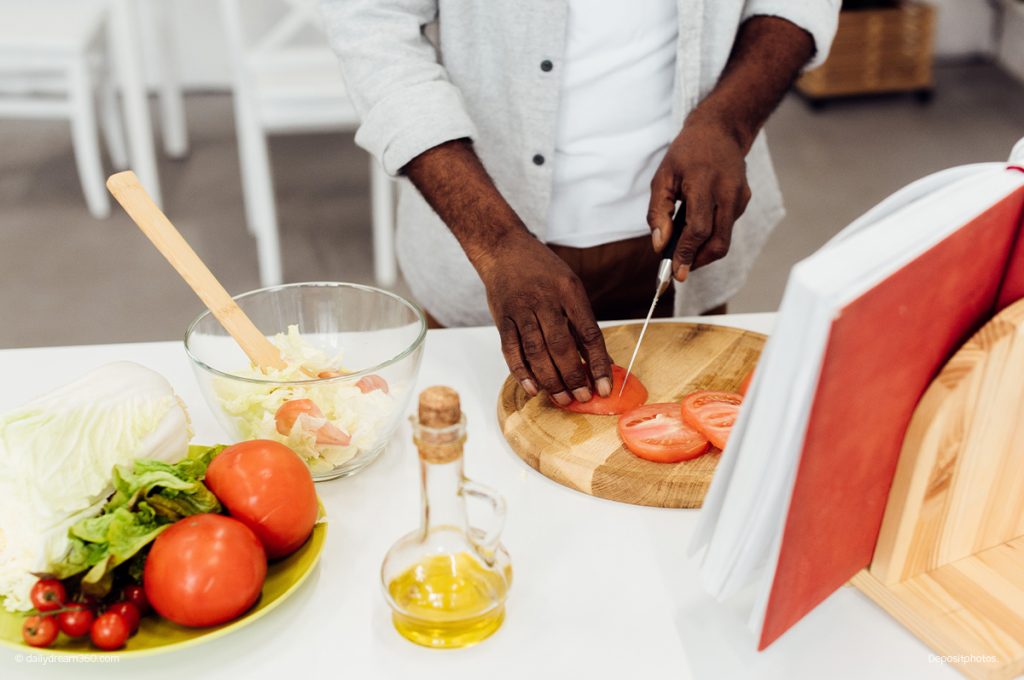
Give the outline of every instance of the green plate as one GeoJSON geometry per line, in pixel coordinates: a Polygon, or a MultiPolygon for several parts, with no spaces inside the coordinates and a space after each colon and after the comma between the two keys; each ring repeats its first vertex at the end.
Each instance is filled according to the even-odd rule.
{"type": "Polygon", "coordinates": [[[24,614],[10,612],[0,606],[0,645],[38,654],[73,655],[93,655],[104,654],[121,657],[137,657],[177,650],[216,639],[245,626],[264,616],[282,602],[300,586],[316,566],[323,548],[327,529],[321,504],[321,517],[308,540],[299,550],[287,557],[269,564],[261,596],[254,607],[242,617],[221,625],[205,628],[189,628],[177,625],[161,617],[153,615],[143,617],[139,630],[122,649],[114,652],[104,652],[93,647],[88,638],[70,639],[62,634],[50,648],[33,648],[24,643],[21,634],[24,614]]]}

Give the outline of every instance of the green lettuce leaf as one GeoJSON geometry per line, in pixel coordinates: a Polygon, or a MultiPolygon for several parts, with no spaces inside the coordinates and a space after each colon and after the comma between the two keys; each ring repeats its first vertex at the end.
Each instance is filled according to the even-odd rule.
{"type": "Polygon", "coordinates": [[[171,464],[156,460],[140,459],[133,462],[131,466],[116,466],[113,473],[115,492],[104,509],[105,513],[124,507],[132,507],[141,499],[145,499],[152,507],[159,518],[169,522],[173,522],[190,515],[212,512],[220,512],[221,507],[217,499],[202,482],[209,462],[226,447],[222,446],[208,447],[190,446],[188,457],[177,463],[171,464]]]}
{"type": "MultiPolygon", "coordinates": [[[[202,482],[209,462],[226,447],[191,446],[188,457],[174,464],[148,459],[137,459],[132,464],[115,466],[113,473],[115,492],[107,502],[100,515],[79,521],[69,529],[70,549],[62,560],[49,570],[60,579],[82,574],[82,590],[98,597],[104,597],[112,587],[114,569],[139,554],[166,528],[183,517],[205,513],[219,513],[222,508],[216,497],[202,482]]],[[[141,559],[133,562],[129,570],[133,578],[141,575],[141,559]]]]}
{"type": "Polygon", "coordinates": [[[80,521],[69,530],[71,549],[66,558],[53,570],[58,578],[66,578],[82,572],[86,572],[82,579],[83,588],[99,595],[93,588],[86,588],[85,584],[102,584],[104,578],[109,571],[130,558],[160,534],[170,523],[160,521],[152,507],[142,500],[133,511],[126,507],[118,508],[111,512],[80,521]]]}

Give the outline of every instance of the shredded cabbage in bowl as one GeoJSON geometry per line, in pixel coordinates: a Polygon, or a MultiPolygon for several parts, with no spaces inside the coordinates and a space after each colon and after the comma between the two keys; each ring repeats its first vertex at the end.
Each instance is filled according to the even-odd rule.
{"type": "Polygon", "coordinates": [[[234,420],[240,439],[269,439],[283,443],[302,456],[313,473],[326,472],[350,460],[362,451],[369,451],[381,445],[397,406],[394,397],[380,388],[365,392],[354,382],[341,379],[305,384],[274,384],[292,381],[307,381],[325,370],[345,374],[341,352],[332,357],[302,336],[296,325],[290,325],[287,331],[271,338],[287,364],[285,368],[264,373],[254,365],[235,372],[241,377],[275,382],[256,383],[222,377],[214,378],[213,388],[222,408],[234,420]],[[283,403],[300,399],[309,399],[322,411],[323,419],[300,413],[287,435],[279,433],[275,416],[283,403]],[[347,446],[317,444],[317,431],[328,422],[352,437],[347,446]]]}

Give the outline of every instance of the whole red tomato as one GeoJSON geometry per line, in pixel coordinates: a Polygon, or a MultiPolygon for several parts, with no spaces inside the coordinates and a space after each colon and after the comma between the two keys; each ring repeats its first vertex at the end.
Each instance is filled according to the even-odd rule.
{"type": "Polygon", "coordinates": [[[30,599],[37,610],[41,612],[52,611],[61,608],[66,600],[66,591],[61,581],[57,579],[41,579],[34,584],[30,592],[30,599]]]}
{"type": "Polygon", "coordinates": [[[86,604],[78,602],[65,604],[65,610],[56,616],[61,631],[70,637],[75,638],[84,636],[88,634],[95,617],[94,613],[86,604]]]}
{"type": "Polygon", "coordinates": [[[149,609],[149,605],[146,599],[144,590],[142,586],[137,584],[132,584],[125,586],[122,590],[122,594],[123,600],[134,604],[138,609],[140,615],[145,615],[149,609]]]}
{"type": "Polygon", "coordinates": [[[113,612],[106,612],[95,619],[90,630],[91,641],[97,648],[108,651],[119,649],[125,645],[130,634],[130,626],[120,614],[113,612]]]}
{"type": "Polygon", "coordinates": [[[111,604],[107,609],[108,612],[113,612],[119,614],[129,626],[130,633],[133,634],[137,631],[140,623],[141,615],[139,609],[134,603],[127,601],[121,601],[111,604]]]}
{"type": "Polygon", "coordinates": [[[59,632],[57,623],[52,616],[46,616],[35,615],[25,618],[22,629],[22,636],[26,643],[34,647],[48,647],[57,637],[59,632]]]}
{"type": "Polygon", "coordinates": [[[232,515],[254,531],[271,559],[288,555],[300,547],[311,534],[318,512],[317,497],[309,470],[296,453],[282,444],[267,440],[254,440],[229,447],[217,456],[208,467],[205,482],[232,515]]]}
{"type": "Polygon", "coordinates": [[[216,625],[237,617],[250,608],[258,599],[265,577],[267,568],[265,551],[256,535],[240,521],[220,515],[202,514],[182,519],[160,534],[154,542],[146,562],[143,581],[147,599],[154,610],[163,617],[184,626],[197,627],[216,625]]]}

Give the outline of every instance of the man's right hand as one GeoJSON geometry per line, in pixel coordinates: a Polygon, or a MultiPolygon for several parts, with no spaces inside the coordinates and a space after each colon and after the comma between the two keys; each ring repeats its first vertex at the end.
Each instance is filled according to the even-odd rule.
{"type": "Polygon", "coordinates": [[[425,151],[404,166],[405,173],[454,234],[485,285],[489,307],[501,337],[502,349],[511,372],[531,397],[543,388],[558,405],[568,405],[572,400],[589,401],[595,388],[600,396],[608,396],[612,390],[611,361],[582,283],[563,261],[529,232],[526,226],[497,190],[468,140],[452,140],[425,151]]]}
{"type": "Polygon", "coordinates": [[[558,405],[566,406],[574,399],[583,402],[590,401],[593,386],[601,396],[609,396],[612,387],[611,360],[606,349],[602,333],[595,320],[587,294],[580,280],[562,260],[526,230],[509,232],[495,251],[476,264],[487,291],[489,306],[500,335],[503,353],[511,373],[529,395],[534,396],[543,388],[558,405]]]}

